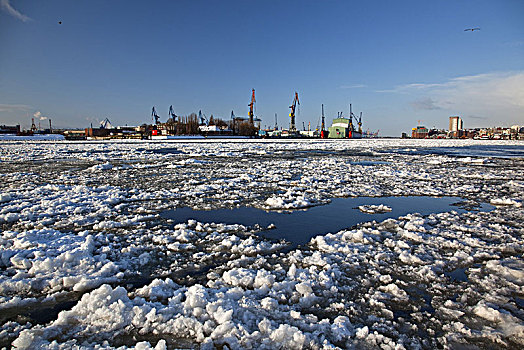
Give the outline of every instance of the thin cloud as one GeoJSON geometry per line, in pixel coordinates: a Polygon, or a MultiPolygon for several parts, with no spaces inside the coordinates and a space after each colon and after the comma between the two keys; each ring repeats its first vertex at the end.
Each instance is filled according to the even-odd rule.
{"type": "Polygon", "coordinates": [[[391,89],[378,90],[377,92],[404,93],[413,93],[418,91],[429,90],[442,89],[456,87],[465,82],[476,82],[487,81],[493,79],[499,78],[502,76],[510,76],[512,73],[485,73],[481,74],[462,76],[451,78],[444,82],[420,83],[413,83],[398,85],[391,89]]]}
{"type": "Polygon", "coordinates": [[[442,109],[437,103],[436,101],[429,97],[423,97],[425,98],[420,98],[410,103],[415,110],[437,110],[442,109]]]}
{"type": "Polygon", "coordinates": [[[512,71],[508,72],[497,72],[455,77],[440,83],[425,83],[407,84],[398,86],[393,90],[418,98],[410,105],[416,109],[424,110],[441,109],[457,115],[467,115],[472,121],[496,123],[522,123],[524,119],[524,71],[512,71]]]}
{"type": "Polygon", "coordinates": [[[505,46],[514,48],[518,48],[524,46],[524,41],[514,41],[510,42],[507,42],[503,44],[505,46]]]}
{"type": "Polygon", "coordinates": [[[342,89],[349,89],[360,88],[364,88],[368,86],[364,84],[355,84],[353,85],[343,85],[339,87],[342,89]]]}
{"type": "Polygon", "coordinates": [[[32,107],[27,105],[17,104],[0,104],[0,112],[9,112],[22,111],[26,111],[32,109],[32,107]]]}
{"type": "Polygon", "coordinates": [[[469,115],[466,117],[470,119],[481,120],[487,120],[488,118],[484,116],[477,116],[473,115],[469,115]]]}
{"type": "Polygon", "coordinates": [[[32,20],[31,18],[21,13],[12,7],[8,0],[0,0],[0,7],[3,11],[20,20],[23,22],[27,22],[32,20]]]}
{"type": "Polygon", "coordinates": [[[415,91],[419,90],[423,90],[440,87],[443,87],[451,83],[447,82],[449,83],[414,83],[399,85],[391,89],[376,90],[375,92],[382,93],[399,93],[406,94],[415,91]]]}
{"type": "Polygon", "coordinates": [[[396,87],[401,90],[415,89],[420,90],[446,86],[446,85],[450,83],[413,83],[409,84],[403,85],[396,87]]]}
{"type": "Polygon", "coordinates": [[[457,84],[461,82],[469,82],[484,81],[496,78],[498,78],[502,76],[510,75],[512,74],[504,73],[484,73],[482,74],[472,75],[456,77],[451,79],[450,80],[447,84],[449,85],[453,85],[457,84]]]}

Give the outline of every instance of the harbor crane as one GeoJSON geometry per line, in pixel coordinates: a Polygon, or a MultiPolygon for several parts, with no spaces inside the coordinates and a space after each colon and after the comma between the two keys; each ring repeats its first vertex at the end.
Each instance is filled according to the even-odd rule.
{"type": "Polygon", "coordinates": [[[199,114],[198,116],[200,121],[200,125],[207,125],[208,123],[207,117],[205,115],[201,110],[199,110],[199,114]]]}
{"type": "Polygon", "coordinates": [[[231,112],[231,125],[233,133],[234,136],[235,133],[236,126],[235,119],[236,117],[233,110],[231,112]]]}
{"type": "Polygon", "coordinates": [[[113,129],[113,127],[109,119],[106,117],[104,121],[100,122],[100,128],[103,129],[113,129]]]}
{"type": "Polygon", "coordinates": [[[353,117],[358,126],[358,132],[361,133],[362,133],[362,112],[360,112],[360,116],[358,119],[356,116],[352,111],[352,104],[350,104],[350,114],[349,118],[350,122],[349,125],[351,130],[354,131],[353,117]]]}
{"type": "Polygon", "coordinates": [[[173,118],[172,119],[172,122],[175,123],[176,121],[177,116],[174,112],[174,111],[172,104],[169,108],[169,112],[168,113],[169,117],[173,118]]]}
{"type": "Polygon", "coordinates": [[[255,89],[252,89],[252,93],[251,102],[248,104],[249,108],[249,121],[250,125],[254,125],[254,117],[255,99],[255,89]]]}
{"type": "Polygon", "coordinates": [[[324,108],[322,103],[322,112],[321,119],[322,117],[321,128],[321,138],[327,138],[328,134],[326,130],[325,129],[325,125],[324,108]]]}
{"type": "Polygon", "coordinates": [[[298,94],[296,91],[295,94],[294,99],[291,106],[288,107],[292,110],[291,111],[289,115],[291,119],[290,123],[290,127],[289,131],[292,132],[296,132],[295,117],[295,112],[297,105],[300,105],[298,94]]]}
{"type": "Polygon", "coordinates": [[[352,109],[352,104],[350,104],[350,108],[349,121],[349,129],[352,131],[354,131],[353,118],[354,117],[356,122],[357,117],[353,114],[352,109]]]}
{"type": "Polygon", "coordinates": [[[153,106],[151,115],[152,119],[153,120],[155,121],[155,125],[159,124],[159,120],[160,118],[157,113],[154,106],[153,106]]]}

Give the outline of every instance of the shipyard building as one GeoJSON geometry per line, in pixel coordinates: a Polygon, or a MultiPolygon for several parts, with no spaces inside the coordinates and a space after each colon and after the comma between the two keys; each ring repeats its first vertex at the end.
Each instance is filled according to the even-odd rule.
{"type": "Polygon", "coordinates": [[[449,130],[448,128],[449,133],[448,136],[452,138],[456,138],[462,136],[461,132],[463,129],[463,123],[462,119],[458,116],[453,116],[449,117],[449,130]]]}

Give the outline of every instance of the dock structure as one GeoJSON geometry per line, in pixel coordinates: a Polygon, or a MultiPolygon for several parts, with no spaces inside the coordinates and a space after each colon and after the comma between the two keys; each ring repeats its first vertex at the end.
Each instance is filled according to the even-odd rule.
{"type": "Polygon", "coordinates": [[[328,138],[341,139],[358,139],[362,138],[362,112],[359,119],[353,113],[351,103],[350,105],[350,111],[349,118],[343,117],[343,113],[339,112],[337,116],[333,121],[332,125],[328,129],[329,131],[328,138]],[[355,121],[358,125],[358,129],[356,129],[352,119],[355,118],[355,121]]]}

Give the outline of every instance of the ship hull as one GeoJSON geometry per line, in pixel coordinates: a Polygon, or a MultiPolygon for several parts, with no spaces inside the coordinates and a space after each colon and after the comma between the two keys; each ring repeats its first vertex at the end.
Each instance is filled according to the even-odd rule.
{"type": "Polygon", "coordinates": [[[361,139],[362,137],[362,133],[354,131],[349,131],[349,133],[348,138],[353,139],[361,139]]]}

